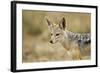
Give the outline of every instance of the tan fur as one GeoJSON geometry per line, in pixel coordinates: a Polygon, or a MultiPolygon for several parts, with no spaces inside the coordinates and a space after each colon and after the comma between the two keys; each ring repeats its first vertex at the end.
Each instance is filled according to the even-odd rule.
{"type": "Polygon", "coordinates": [[[58,26],[54,26],[54,24],[52,23],[47,19],[48,24],[50,31],[52,35],[51,34],[51,39],[52,43],[51,41],[52,44],[58,42],[60,42],[62,45],[66,50],[69,57],[73,60],[80,60],[81,59],[81,55],[79,47],[77,42],[73,41],[71,41],[69,40],[67,35],[66,34],[66,29],[65,31],[66,23],[66,22],[64,18],[61,20],[61,24],[60,22],[58,26]],[[57,36],[57,34],[58,34],[58,35],[57,36]]]}

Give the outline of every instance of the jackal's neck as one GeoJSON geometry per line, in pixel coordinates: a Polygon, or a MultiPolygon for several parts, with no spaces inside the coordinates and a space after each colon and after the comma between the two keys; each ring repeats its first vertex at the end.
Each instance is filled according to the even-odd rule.
{"type": "Polygon", "coordinates": [[[70,43],[70,42],[67,35],[65,31],[64,30],[64,34],[63,41],[61,42],[62,46],[66,49],[69,49],[70,43]]]}

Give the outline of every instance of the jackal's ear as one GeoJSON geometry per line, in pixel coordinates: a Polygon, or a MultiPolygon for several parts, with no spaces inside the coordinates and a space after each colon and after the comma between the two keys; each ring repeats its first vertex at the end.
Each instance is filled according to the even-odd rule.
{"type": "Polygon", "coordinates": [[[46,20],[48,24],[48,26],[51,26],[52,24],[48,18],[46,18],[46,20]]]}
{"type": "Polygon", "coordinates": [[[60,28],[64,30],[65,30],[66,25],[66,21],[64,17],[63,17],[59,25],[60,28]]]}
{"type": "Polygon", "coordinates": [[[47,18],[46,19],[48,26],[48,27],[50,31],[53,30],[53,25],[51,21],[47,18]]]}

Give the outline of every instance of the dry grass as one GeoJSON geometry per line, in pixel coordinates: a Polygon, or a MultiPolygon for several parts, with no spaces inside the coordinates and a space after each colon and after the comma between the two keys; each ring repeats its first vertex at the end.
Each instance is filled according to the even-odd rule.
{"type": "MultiPolygon", "coordinates": [[[[35,38],[34,38],[30,36],[29,35],[26,39],[25,37],[25,40],[23,44],[23,62],[38,62],[53,61],[61,61],[68,60],[72,60],[67,54],[66,48],[65,50],[62,45],[59,43],[54,44],[50,44],[48,41],[44,41],[45,40],[44,39],[39,40],[41,39],[37,37],[35,38]],[[40,40],[44,40],[42,41],[40,40]]],[[[83,51],[82,59],[85,60],[86,59],[90,59],[90,48],[85,48],[83,51]]],[[[77,53],[76,50],[75,53],[77,53]]]]}

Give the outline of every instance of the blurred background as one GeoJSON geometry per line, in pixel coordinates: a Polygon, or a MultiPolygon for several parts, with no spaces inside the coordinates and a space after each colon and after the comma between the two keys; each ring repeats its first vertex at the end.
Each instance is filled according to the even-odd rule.
{"type": "MultiPolygon", "coordinates": [[[[70,30],[69,31],[81,33],[87,33],[91,31],[91,14],[87,13],[83,13],[69,12],[57,12],[43,11],[27,10],[23,10],[22,13],[22,17],[23,33],[23,40],[22,59],[23,63],[37,62],[54,61],[58,61],[71,60],[70,57],[69,58],[65,49],[64,49],[60,43],[52,44],[49,43],[50,37],[50,33],[48,29],[48,25],[46,21],[46,17],[47,18],[53,23],[59,24],[59,23],[64,16],[66,20],[66,27],[67,25],[66,29],[70,30]]],[[[81,59],[90,59],[90,47],[84,50],[83,58],[81,59]]]]}

